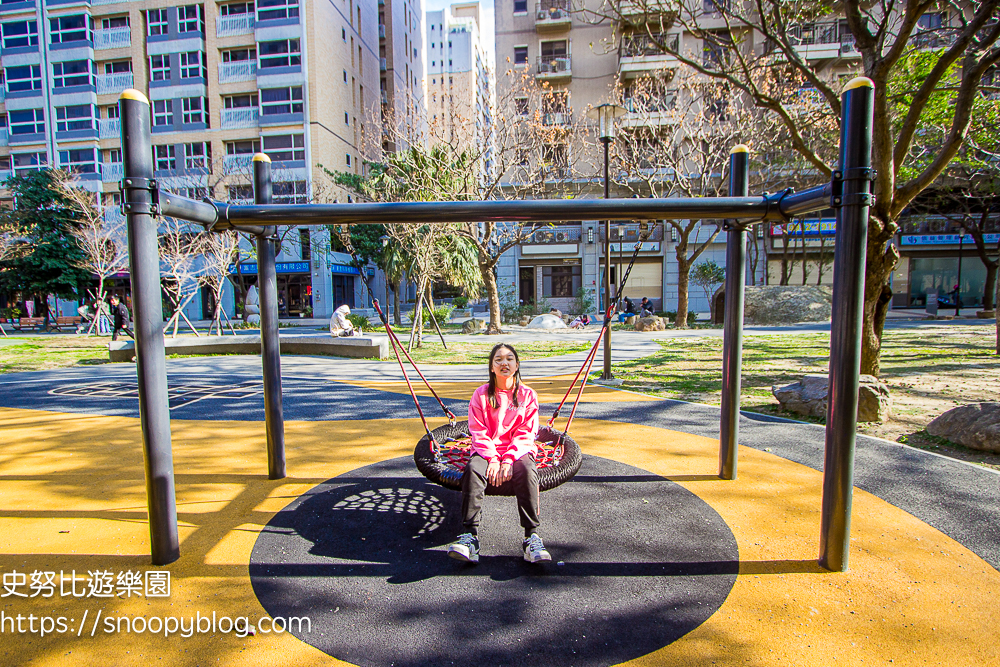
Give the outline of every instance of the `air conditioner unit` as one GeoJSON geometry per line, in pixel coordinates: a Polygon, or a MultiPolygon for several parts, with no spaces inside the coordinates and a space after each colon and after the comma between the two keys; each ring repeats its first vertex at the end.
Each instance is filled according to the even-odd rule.
{"type": "Polygon", "coordinates": [[[567,232],[557,232],[556,235],[556,241],[560,242],[564,242],[568,240],[568,236],[569,236],[567,232]]]}
{"type": "Polygon", "coordinates": [[[537,14],[536,20],[542,21],[548,19],[548,15],[549,16],[547,11],[539,10],[537,14]]]}

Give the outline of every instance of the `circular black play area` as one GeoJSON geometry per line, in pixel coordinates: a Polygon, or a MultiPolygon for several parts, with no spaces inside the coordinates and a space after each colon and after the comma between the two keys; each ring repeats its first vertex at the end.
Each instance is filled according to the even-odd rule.
{"type": "Polygon", "coordinates": [[[338,659],[364,667],[463,665],[600,666],[616,664],[663,648],[701,624],[722,606],[738,574],[738,551],[734,536],[720,516],[697,496],[669,480],[612,460],[587,456],[575,479],[542,495],[542,535],[554,561],[541,566],[523,562],[515,502],[510,498],[487,498],[480,531],[481,559],[478,565],[463,564],[447,557],[444,549],[460,531],[460,494],[430,483],[417,472],[409,456],[364,467],[322,483],[275,515],[259,536],[251,555],[250,574],[255,593],[271,617],[307,616],[312,630],[296,634],[303,641],[338,659]]]}

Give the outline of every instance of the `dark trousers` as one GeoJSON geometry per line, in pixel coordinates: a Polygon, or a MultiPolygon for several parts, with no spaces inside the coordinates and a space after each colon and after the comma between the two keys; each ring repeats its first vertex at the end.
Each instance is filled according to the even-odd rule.
{"type": "MultiPolygon", "coordinates": [[[[539,500],[538,475],[533,455],[529,454],[514,462],[512,469],[512,478],[497,487],[503,493],[513,492],[517,501],[520,522],[527,536],[534,532],[539,525],[539,500]]],[[[481,511],[487,485],[486,473],[489,461],[478,455],[473,455],[464,472],[462,480],[462,509],[463,525],[467,532],[477,534],[481,516],[481,511]]]]}
{"type": "Polygon", "coordinates": [[[134,339],[134,335],[132,331],[126,326],[121,326],[123,327],[118,327],[114,328],[112,336],[112,341],[116,341],[118,336],[119,331],[124,331],[125,334],[134,339]]]}

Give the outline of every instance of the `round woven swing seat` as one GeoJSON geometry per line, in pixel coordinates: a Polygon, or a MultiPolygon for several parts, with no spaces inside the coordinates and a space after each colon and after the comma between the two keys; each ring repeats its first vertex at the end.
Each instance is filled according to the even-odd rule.
{"type": "MultiPolygon", "coordinates": [[[[468,421],[461,421],[452,426],[447,424],[431,431],[438,445],[437,452],[433,450],[426,434],[419,440],[414,453],[414,460],[421,473],[431,481],[450,489],[460,491],[463,473],[472,453],[468,430],[468,421]]],[[[578,471],[582,463],[582,453],[577,443],[570,437],[550,428],[541,427],[536,438],[535,460],[538,474],[540,492],[549,490],[571,479],[578,471]]],[[[487,486],[486,495],[513,495],[509,483],[499,487],[487,486]]]]}

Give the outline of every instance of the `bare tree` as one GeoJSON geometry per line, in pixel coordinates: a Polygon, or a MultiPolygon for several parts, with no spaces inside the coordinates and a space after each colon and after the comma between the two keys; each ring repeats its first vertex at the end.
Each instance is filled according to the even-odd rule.
{"type": "Polygon", "coordinates": [[[222,294],[225,283],[230,273],[229,268],[236,259],[239,240],[239,235],[231,229],[223,232],[208,232],[201,234],[197,242],[197,247],[200,253],[203,269],[198,278],[199,284],[208,289],[212,297],[213,317],[209,327],[209,336],[216,329],[219,335],[223,335],[223,317],[229,324],[231,331],[235,335],[231,322],[222,304],[222,294]]]}
{"type": "Polygon", "coordinates": [[[859,55],[854,72],[869,77],[874,83],[873,167],[877,170],[867,243],[861,373],[879,375],[881,336],[892,295],[889,280],[900,256],[893,242],[903,210],[942,174],[963,145],[977,103],[987,91],[996,92],[984,79],[1000,60],[998,8],[1000,0],[946,3],[935,0],[848,0],[832,5],[804,0],[634,0],[628,3],[606,3],[597,11],[585,10],[582,15],[593,22],[612,20],[628,31],[643,32],[660,53],[668,54],[704,76],[728,83],[778,120],[785,128],[792,148],[826,178],[831,177],[835,157],[804,132],[801,119],[789,109],[796,103],[771,87],[773,76],[804,79],[832,120],[840,117],[839,71],[818,66],[807,54],[809,44],[832,42],[843,53],[859,55]],[[691,49],[692,40],[697,40],[699,49],[691,49]]]}
{"type": "Polygon", "coordinates": [[[160,260],[163,267],[164,288],[171,302],[172,308],[171,316],[168,320],[167,328],[173,325],[173,337],[176,337],[180,319],[184,320],[196,335],[200,335],[183,313],[183,309],[197,293],[200,278],[205,266],[199,261],[200,247],[200,236],[204,234],[204,230],[196,224],[168,217],[160,220],[158,240],[160,260]]]}

